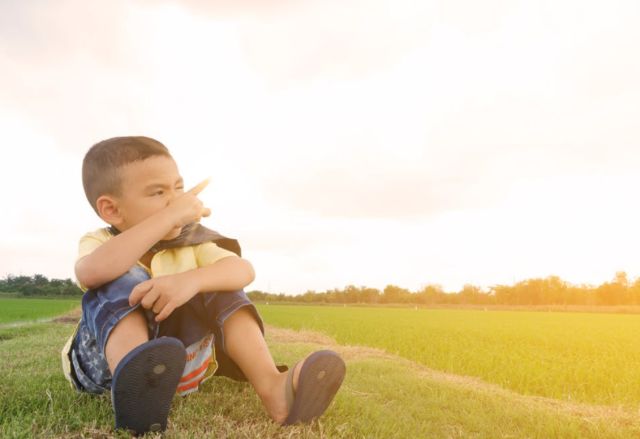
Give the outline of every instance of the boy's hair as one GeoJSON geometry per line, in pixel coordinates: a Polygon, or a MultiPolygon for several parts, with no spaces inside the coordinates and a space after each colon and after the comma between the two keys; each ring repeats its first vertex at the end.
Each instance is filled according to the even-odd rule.
{"type": "Polygon", "coordinates": [[[102,195],[109,194],[117,196],[121,196],[121,168],[130,163],[143,160],[155,156],[161,156],[172,157],[167,148],[157,140],[142,136],[125,136],[109,138],[93,145],[85,155],[82,167],[82,177],[85,194],[94,211],[98,212],[96,204],[97,199],[102,195]]]}

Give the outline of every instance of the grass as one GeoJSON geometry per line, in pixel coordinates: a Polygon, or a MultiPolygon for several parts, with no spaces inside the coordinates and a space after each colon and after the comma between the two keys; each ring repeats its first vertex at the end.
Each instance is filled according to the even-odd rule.
{"type": "MultiPolygon", "coordinates": [[[[206,383],[202,390],[185,398],[176,397],[165,437],[223,437],[246,438],[262,437],[347,438],[424,437],[443,438],[550,438],[624,438],[640,436],[640,422],[634,413],[600,407],[565,404],[557,401],[522,396],[495,386],[466,378],[435,372],[407,360],[374,349],[336,345],[331,339],[307,331],[299,332],[268,327],[267,340],[277,363],[291,364],[311,351],[322,348],[336,349],[346,360],[348,373],[341,390],[325,415],[311,425],[282,428],[269,421],[250,385],[216,377],[206,383]]],[[[109,396],[96,396],[78,393],[70,388],[60,372],[59,349],[73,328],[72,324],[44,323],[24,327],[0,329],[0,357],[0,437],[128,437],[124,432],[114,432],[109,396]]]]}
{"type": "Polygon", "coordinates": [[[449,373],[474,376],[519,393],[594,404],[625,405],[629,408],[637,408],[640,401],[640,315],[620,314],[558,313],[459,310],[314,306],[258,305],[260,312],[267,321],[277,326],[320,331],[336,339],[338,343],[370,346],[380,348],[431,368],[449,373]]]}
{"type": "MultiPolygon", "coordinates": [[[[258,307],[267,324],[267,341],[277,364],[292,364],[314,350],[326,348],[338,351],[347,362],[347,374],[343,386],[325,415],[311,425],[282,428],[270,421],[251,385],[222,378],[211,378],[200,391],[185,398],[175,397],[165,437],[302,438],[375,438],[398,437],[463,438],[621,438],[640,437],[640,420],[637,405],[620,403],[631,401],[633,392],[623,393],[614,385],[606,404],[587,403],[567,398],[544,397],[534,393],[518,391],[498,381],[508,375],[514,381],[524,373],[538,374],[536,358],[558,361],[565,367],[568,384],[575,386],[574,373],[585,381],[580,389],[593,396],[595,378],[611,357],[624,366],[609,381],[630,380],[636,359],[632,340],[639,316],[624,315],[462,311],[265,305],[258,307]],[[499,367],[488,378],[466,372],[470,360],[499,367]]],[[[0,327],[0,437],[128,437],[127,433],[114,431],[109,394],[98,396],[75,392],[61,374],[60,350],[74,326],[68,319],[0,327]]],[[[18,320],[41,318],[41,307],[31,306],[32,313],[18,320]]],[[[1,307],[1,318],[16,307],[1,307]]],[[[545,374],[551,377],[558,372],[551,366],[545,374]]]]}
{"type": "Polygon", "coordinates": [[[68,299],[18,298],[14,298],[0,297],[0,324],[19,321],[32,321],[56,316],[77,307],[80,303],[80,298],[68,299]]]}

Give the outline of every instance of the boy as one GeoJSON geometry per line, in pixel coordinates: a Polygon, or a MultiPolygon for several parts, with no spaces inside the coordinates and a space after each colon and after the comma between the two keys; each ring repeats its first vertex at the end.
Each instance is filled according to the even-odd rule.
{"type": "Polygon", "coordinates": [[[255,278],[253,267],[241,254],[238,242],[202,226],[197,222],[211,213],[197,197],[208,180],[185,192],[175,161],[165,146],[149,137],[115,137],[95,144],[85,155],[82,172],[85,194],[94,211],[111,226],[83,235],[75,268],[76,280],[83,291],[81,320],[62,352],[64,374],[77,390],[95,393],[111,390],[116,427],[139,433],[164,430],[173,395],[177,392],[182,395],[195,391],[203,381],[215,374],[251,383],[272,419],[282,425],[311,421],[321,415],[331,402],[344,378],[345,364],[334,351],[323,350],[312,353],[290,369],[275,365],[266,345],[262,319],[242,289],[255,278]]]}

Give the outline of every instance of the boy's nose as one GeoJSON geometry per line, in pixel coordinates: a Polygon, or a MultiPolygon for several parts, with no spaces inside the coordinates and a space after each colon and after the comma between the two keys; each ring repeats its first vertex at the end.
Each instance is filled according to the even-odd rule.
{"type": "Polygon", "coordinates": [[[167,205],[180,194],[175,190],[169,190],[167,194],[167,205]]]}

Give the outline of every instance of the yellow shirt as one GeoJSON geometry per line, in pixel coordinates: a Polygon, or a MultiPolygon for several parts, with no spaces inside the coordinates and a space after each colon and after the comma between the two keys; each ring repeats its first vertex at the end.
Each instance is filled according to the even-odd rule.
{"type": "MultiPolygon", "coordinates": [[[[153,277],[180,273],[189,270],[213,264],[219,260],[231,256],[238,256],[233,252],[222,248],[211,242],[205,242],[205,243],[189,246],[161,250],[154,254],[149,268],[137,260],[137,264],[143,268],[153,277]]],[[[78,255],[77,260],[91,253],[98,247],[114,236],[105,228],[100,228],[81,237],[78,249],[78,255]]],[[[76,279],[76,282],[83,292],[88,289],[76,279]]]]}

